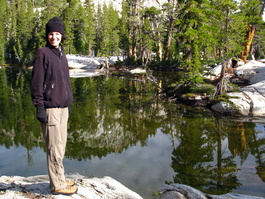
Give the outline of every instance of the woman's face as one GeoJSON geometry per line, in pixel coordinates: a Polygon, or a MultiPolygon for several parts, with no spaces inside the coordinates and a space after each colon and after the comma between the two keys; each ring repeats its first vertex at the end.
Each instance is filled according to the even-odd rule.
{"type": "Polygon", "coordinates": [[[50,44],[56,48],[58,48],[62,38],[62,34],[59,32],[50,32],[48,35],[48,41],[50,44]]]}

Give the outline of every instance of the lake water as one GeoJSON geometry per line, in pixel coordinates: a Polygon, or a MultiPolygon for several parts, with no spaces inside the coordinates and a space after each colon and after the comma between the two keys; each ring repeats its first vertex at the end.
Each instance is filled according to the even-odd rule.
{"type": "MultiPolygon", "coordinates": [[[[224,194],[230,192],[265,197],[265,130],[263,122],[246,122],[237,118],[221,117],[206,109],[190,107],[163,100],[159,97],[157,89],[152,82],[146,80],[144,75],[127,76],[112,75],[71,79],[75,101],[72,107],[72,113],[69,119],[69,124],[67,148],[64,163],[66,174],[77,173],[86,176],[94,176],[100,178],[104,176],[110,176],[146,199],[154,198],[165,183],[179,183],[189,185],[204,192],[212,194],[224,194]]],[[[27,176],[47,174],[45,148],[41,133],[40,125],[35,116],[35,109],[31,102],[29,85],[31,70],[22,70],[0,69],[0,175],[14,175],[27,176]]],[[[173,82],[176,75],[170,76],[161,72],[158,77],[165,77],[163,84],[173,82]]]]}

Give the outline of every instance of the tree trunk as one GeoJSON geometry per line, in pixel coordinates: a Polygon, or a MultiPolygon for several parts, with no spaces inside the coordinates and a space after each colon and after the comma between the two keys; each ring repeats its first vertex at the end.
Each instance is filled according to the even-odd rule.
{"type": "Polygon", "coordinates": [[[133,1],[129,1],[129,5],[128,22],[129,26],[128,29],[131,45],[130,44],[129,56],[135,60],[136,58],[137,60],[137,33],[139,29],[139,25],[140,21],[138,16],[139,16],[138,4],[138,0],[131,0],[133,1]]]}
{"type": "Polygon", "coordinates": [[[137,59],[137,53],[136,55],[137,49],[136,51],[137,43],[137,37],[136,32],[137,32],[135,28],[132,32],[131,41],[132,41],[131,48],[131,56],[135,59],[137,59]]]}
{"type": "MultiPolygon", "coordinates": [[[[162,61],[163,51],[163,46],[160,40],[160,39],[156,42],[158,43],[157,50],[157,59],[160,63],[162,61]]],[[[157,38],[160,38],[160,32],[157,32],[157,38]]]]}
{"type": "Polygon", "coordinates": [[[249,55],[249,54],[251,47],[255,32],[255,27],[254,27],[250,24],[248,24],[248,32],[246,36],[246,41],[244,45],[244,49],[241,55],[241,58],[246,64],[247,58],[249,55]]]}
{"type": "Polygon", "coordinates": [[[169,24],[167,30],[167,35],[165,43],[165,48],[164,61],[167,61],[169,58],[169,51],[171,43],[171,37],[173,26],[173,18],[171,17],[169,21],[169,24]]]}
{"type": "Polygon", "coordinates": [[[224,94],[225,82],[225,74],[227,70],[228,62],[228,61],[224,59],[222,62],[222,69],[221,73],[220,80],[217,85],[215,94],[213,95],[215,96],[224,94]]]}

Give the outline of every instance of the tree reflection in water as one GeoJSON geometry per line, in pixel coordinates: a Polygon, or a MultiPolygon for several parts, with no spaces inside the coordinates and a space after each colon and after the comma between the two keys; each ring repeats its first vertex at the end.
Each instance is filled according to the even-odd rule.
{"type": "MultiPolygon", "coordinates": [[[[109,165],[110,169],[113,164],[113,153],[125,159],[121,165],[131,171],[129,178],[134,179],[135,174],[139,175],[135,181],[123,181],[125,185],[137,192],[145,198],[152,198],[152,192],[158,192],[163,183],[183,183],[194,187],[204,192],[215,194],[223,194],[229,192],[236,192],[254,195],[265,196],[264,186],[265,172],[265,131],[262,125],[250,122],[238,122],[228,118],[220,118],[207,109],[189,107],[160,99],[157,93],[157,88],[145,79],[145,74],[132,77],[104,76],[71,79],[75,101],[72,107],[72,113],[69,119],[69,132],[66,155],[66,159],[70,161],[68,167],[97,159],[109,165]],[[173,174],[170,179],[165,175],[159,176],[160,183],[156,183],[153,179],[158,174],[150,172],[164,163],[158,161],[162,153],[171,158],[171,165],[163,169],[171,169],[173,174]],[[145,171],[135,170],[140,168],[135,165],[141,155],[141,164],[145,165],[145,171]],[[131,150],[136,148],[140,152],[135,156],[130,156],[130,160],[126,159],[131,150]],[[150,179],[141,179],[141,172],[150,173],[150,179]],[[143,151],[153,146],[152,151],[146,156],[143,151]],[[161,151],[166,144],[170,147],[170,152],[161,151]],[[156,143],[160,143],[160,148],[155,147],[151,140],[156,140],[156,143]],[[251,179],[259,179],[254,182],[247,178],[251,175],[251,179]],[[109,162],[105,162],[108,156],[109,162]]],[[[7,154],[11,147],[25,148],[27,152],[28,163],[27,167],[34,167],[36,161],[31,152],[36,148],[45,151],[39,123],[35,116],[35,109],[31,102],[29,86],[31,75],[31,70],[18,70],[7,68],[0,70],[0,130],[0,143],[5,149],[7,154]]],[[[164,74],[159,74],[167,83],[175,80],[164,74]]],[[[85,173],[83,167],[77,167],[74,171],[81,174],[85,173]]],[[[6,171],[4,163],[0,163],[3,172],[6,171]]],[[[1,175],[13,175],[8,173],[1,173],[1,175]]],[[[118,176],[111,176],[118,180],[118,176]]],[[[165,174],[170,172],[164,170],[165,174]]]]}

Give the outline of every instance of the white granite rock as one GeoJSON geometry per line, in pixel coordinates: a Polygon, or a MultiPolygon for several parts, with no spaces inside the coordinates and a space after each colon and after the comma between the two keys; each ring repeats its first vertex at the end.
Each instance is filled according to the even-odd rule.
{"type": "Polygon", "coordinates": [[[215,112],[221,113],[225,115],[229,115],[233,113],[235,111],[232,106],[232,104],[225,102],[222,101],[217,103],[211,106],[212,110],[217,111],[215,112]]]}
{"type": "Polygon", "coordinates": [[[69,180],[74,180],[78,188],[78,192],[70,196],[58,195],[52,195],[51,191],[49,187],[49,183],[48,176],[44,175],[28,177],[14,176],[10,177],[6,176],[0,176],[0,199],[19,199],[32,198],[55,199],[82,199],[86,198],[93,199],[142,199],[142,197],[136,193],[127,188],[123,185],[111,177],[97,178],[94,177],[92,178],[85,177],[77,174],[69,175],[65,176],[69,180]]]}
{"type": "Polygon", "coordinates": [[[229,193],[221,195],[214,195],[206,194],[198,190],[197,190],[190,186],[176,183],[172,183],[174,184],[166,185],[165,185],[162,187],[160,199],[210,199],[208,198],[215,199],[265,199],[262,197],[260,197],[245,195],[233,193],[229,193]]]}
{"type": "MultiPolygon", "coordinates": [[[[70,196],[58,195],[53,195],[50,190],[49,185],[49,180],[47,175],[43,175],[27,177],[15,176],[0,176],[0,199],[28,199],[30,198],[35,199],[39,198],[44,199],[142,199],[142,197],[136,193],[127,188],[123,185],[110,177],[99,178],[93,177],[85,177],[78,174],[73,174],[65,176],[69,180],[75,181],[75,186],[79,187],[78,188],[78,192],[70,196]]],[[[160,199],[183,199],[198,198],[204,199],[208,198],[219,199],[262,199],[261,197],[249,196],[231,193],[226,194],[222,195],[212,195],[206,194],[192,187],[186,185],[173,183],[169,185],[164,185],[161,190],[160,199]]]]}
{"type": "Polygon", "coordinates": [[[248,61],[247,63],[240,66],[235,69],[238,70],[244,70],[242,71],[246,70],[250,70],[255,69],[261,67],[265,67],[265,64],[260,61],[250,60],[252,61],[248,61]]]}
{"type": "Polygon", "coordinates": [[[221,113],[231,114],[238,113],[244,116],[261,116],[261,117],[265,116],[265,111],[264,107],[265,101],[265,64],[260,61],[249,61],[249,62],[236,68],[235,74],[238,74],[248,80],[250,85],[240,89],[241,93],[235,92],[229,93],[227,94],[233,98],[228,99],[234,104],[224,103],[225,102],[214,104],[211,109],[221,113]],[[243,72],[241,73],[238,72],[243,72]]]}
{"type": "Polygon", "coordinates": [[[228,93],[228,94],[231,98],[228,100],[231,101],[233,104],[233,108],[234,106],[236,111],[237,110],[239,114],[244,115],[249,115],[250,113],[252,102],[250,98],[242,92],[235,92],[231,93],[228,93]]]}

